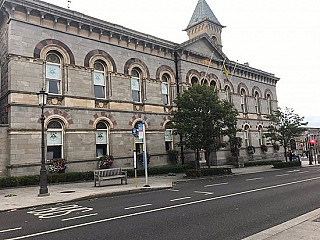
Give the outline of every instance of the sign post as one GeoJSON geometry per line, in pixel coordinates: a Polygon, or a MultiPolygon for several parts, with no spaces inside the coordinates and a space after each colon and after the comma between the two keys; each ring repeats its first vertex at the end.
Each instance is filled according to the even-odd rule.
{"type": "Polygon", "coordinates": [[[138,129],[134,128],[133,127],[132,132],[134,139],[134,147],[133,152],[134,156],[133,160],[134,162],[133,161],[135,176],[135,186],[137,189],[137,162],[136,147],[136,140],[137,130],[138,129]]]}

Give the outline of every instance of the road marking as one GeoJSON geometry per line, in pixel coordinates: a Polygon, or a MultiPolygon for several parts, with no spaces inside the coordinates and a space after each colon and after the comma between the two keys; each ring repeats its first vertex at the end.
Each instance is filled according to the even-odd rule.
{"type": "Polygon", "coordinates": [[[320,175],[319,177],[310,178],[308,179],[285,183],[271,186],[244,191],[210,198],[184,203],[153,209],[148,210],[119,216],[108,218],[97,220],[90,222],[75,225],[71,225],[66,227],[58,228],[46,231],[40,232],[35,233],[18,237],[7,239],[8,240],[15,240],[29,238],[33,237],[40,236],[52,233],[59,232],[66,230],[78,228],[92,225],[111,221],[136,216],[172,209],[202,203],[231,197],[262,191],[292,185],[300,183],[308,182],[320,179],[320,175]]]}
{"type": "Polygon", "coordinates": [[[263,179],[263,177],[260,177],[258,178],[246,179],[246,181],[254,181],[263,179]]]}
{"type": "Polygon", "coordinates": [[[290,170],[292,171],[287,171],[288,173],[299,172],[301,171],[299,170],[290,170]]]}
{"type": "Polygon", "coordinates": [[[306,171],[302,172],[298,172],[301,174],[302,173],[308,173],[310,171],[306,171]]]}
{"type": "Polygon", "coordinates": [[[276,175],[277,177],[288,176],[290,174],[279,174],[281,175],[276,175]]]}
{"type": "Polygon", "coordinates": [[[8,232],[12,231],[21,230],[22,228],[23,227],[20,227],[16,228],[8,229],[4,230],[0,230],[0,233],[8,232]]]}
{"type": "Polygon", "coordinates": [[[195,191],[193,192],[198,193],[206,195],[211,195],[215,193],[211,192],[203,192],[199,191],[195,191]]]}
{"type": "Polygon", "coordinates": [[[152,205],[153,204],[142,204],[144,205],[140,205],[129,207],[123,208],[126,210],[138,208],[144,207],[152,205]]]}
{"type": "Polygon", "coordinates": [[[167,189],[167,191],[170,191],[177,192],[181,190],[173,189],[167,189]]]}
{"type": "Polygon", "coordinates": [[[85,215],[69,218],[63,219],[60,221],[67,221],[76,219],[88,217],[97,215],[99,213],[95,213],[91,214],[85,215]]]}
{"type": "Polygon", "coordinates": [[[206,185],[203,187],[210,187],[215,186],[226,185],[229,183],[227,182],[223,183],[220,183],[216,184],[206,185]]]}
{"type": "Polygon", "coordinates": [[[186,197],[184,197],[170,200],[171,202],[178,201],[192,198],[189,196],[186,197]]]}
{"type": "Polygon", "coordinates": [[[32,211],[27,212],[27,213],[32,214],[36,216],[41,219],[46,219],[59,217],[70,214],[70,213],[78,211],[83,212],[87,212],[93,210],[93,208],[78,206],[80,205],[64,205],[66,206],[47,208],[48,209],[43,209],[32,211]]]}

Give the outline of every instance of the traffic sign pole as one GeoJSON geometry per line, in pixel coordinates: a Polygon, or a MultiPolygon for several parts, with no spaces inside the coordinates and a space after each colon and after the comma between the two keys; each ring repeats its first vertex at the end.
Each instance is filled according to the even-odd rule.
{"type": "Polygon", "coordinates": [[[136,147],[136,138],[137,130],[134,128],[132,131],[133,136],[134,140],[134,145],[133,152],[134,156],[132,157],[134,157],[133,159],[134,163],[133,161],[135,176],[135,186],[137,189],[137,162],[136,147]]]}
{"type": "Polygon", "coordinates": [[[147,157],[146,142],[145,125],[145,121],[143,118],[143,154],[144,158],[145,174],[145,179],[146,183],[144,187],[150,187],[150,185],[148,183],[148,161],[147,157]]]}

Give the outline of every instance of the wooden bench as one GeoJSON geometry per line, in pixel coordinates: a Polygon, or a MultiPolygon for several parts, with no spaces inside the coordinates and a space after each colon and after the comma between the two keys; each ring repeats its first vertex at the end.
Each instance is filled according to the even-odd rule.
{"type": "Polygon", "coordinates": [[[101,181],[107,180],[120,179],[121,179],[121,184],[123,184],[123,180],[124,180],[126,185],[127,183],[127,172],[122,170],[121,168],[114,168],[110,169],[104,169],[94,170],[94,184],[95,188],[96,186],[97,181],[100,187],[101,181]]]}

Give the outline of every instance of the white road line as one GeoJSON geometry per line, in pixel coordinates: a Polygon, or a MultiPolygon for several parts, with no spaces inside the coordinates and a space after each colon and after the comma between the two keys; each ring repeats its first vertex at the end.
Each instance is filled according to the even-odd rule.
{"type": "Polygon", "coordinates": [[[231,197],[236,196],[262,191],[286,186],[312,181],[320,179],[320,177],[316,177],[307,179],[291,182],[260,188],[229,194],[200,200],[184,203],[153,209],[148,210],[119,216],[97,220],[90,222],[75,225],[71,225],[66,227],[53,229],[51,230],[40,232],[35,233],[18,237],[7,239],[8,240],[15,240],[29,238],[33,237],[40,236],[52,233],[59,232],[66,230],[78,228],[92,225],[111,221],[136,216],[142,215],[150,213],[158,212],[170,209],[173,209],[186,206],[207,202],[231,197]]]}
{"type": "Polygon", "coordinates": [[[211,195],[215,193],[211,192],[203,192],[199,191],[195,191],[193,192],[198,193],[206,195],[211,195]]]}
{"type": "Polygon", "coordinates": [[[170,191],[177,192],[181,190],[173,189],[167,189],[167,191],[170,191]]]}
{"type": "Polygon", "coordinates": [[[290,170],[292,171],[287,171],[288,173],[299,172],[301,171],[299,170],[290,170]]]}
{"type": "Polygon", "coordinates": [[[88,217],[93,216],[95,216],[99,213],[96,213],[92,214],[85,215],[74,217],[63,219],[60,221],[67,221],[76,219],[88,217]]]}
{"type": "Polygon", "coordinates": [[[192,198],[189,196],[186,197],[184,197],[170,200],[171,202],[178,201],[192,198]]]}
{"type": "Polygon", "coordinates": [[[142,204],[144,205],[140,205],[129,207],[123,208],[126,210],[138,208],[149,206],[153,205],[151,204],[142,204]]]}
{"type": "Polygon", "coordinates": [[[12,231],[21,230],[22,228],[23,227],[20,227],[16,228],[8,229],[4,230],[0,230],[0,233],[8,232],[12,231]]]}
{"type": "Polygon", "coordinates": [[[302,173],[308,173],[310,171],[306,171],[302,172],[298,172],[301,174],[302,173]]]}
{"type": "Polygon", "coordinates": [[[281,175],[276,175],[277,177],[288,176],[290,174],[279,174],[281,175]]]}
{"type": "Polygon", "coordinates": [[[258,178],[246,179],[246,181],[251,181],[260,180],[264,178],[262,177],[260,177],[258,178]]]}
{"type": "Polygon", "coordinates": [[[203,187],[210,187],[215,186],[226,185],[229,183],[227,182],[223,183],[220,183],[216,184],[206,185],[203,187]]]}

